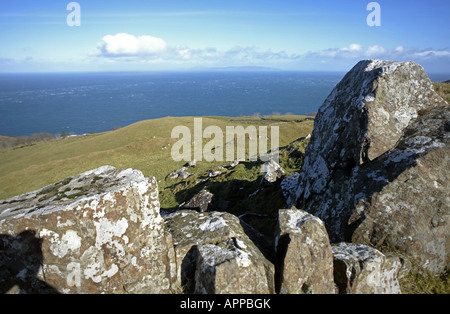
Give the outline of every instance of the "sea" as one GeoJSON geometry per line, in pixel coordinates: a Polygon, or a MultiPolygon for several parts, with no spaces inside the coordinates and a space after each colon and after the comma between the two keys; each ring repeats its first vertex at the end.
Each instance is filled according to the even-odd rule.
{"type": "Polygon", "coordinates": [[[337,83],[342,79],[345,73],[337,72],[254,71],[188,71],[184,72],[113,72],[91,73],[28,73],[0,74],[0,134],[7,136],[27,136],[37,133],[46,132],[56,136],[64,133],[77,135],[102,132],[129,125],[139,121],[170,116],[229,116],[233,117],[258,115],[283,114],[308,114],[316,112],[337,83]]]}

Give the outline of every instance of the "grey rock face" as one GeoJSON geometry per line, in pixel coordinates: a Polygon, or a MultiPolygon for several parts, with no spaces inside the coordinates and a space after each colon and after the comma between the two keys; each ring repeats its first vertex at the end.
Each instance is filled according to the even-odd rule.
{"type": "Polygon", "coordinates": [[[286,201],[287,207],[291,207],[295,205],[297,199],[296,198],[296,192],[298,188],[300,175],[299,173],[294,173],[283,179],[280,185],[284,197],[286,201]]]}
{"type": "Polygon", "coordinates": [[[324,221],[332,242],[347,241],[356,241],[373,245],[382,245],[405,252],[422,262],[424,267],[435,272],[442,272],[448,265],[449,242],[447,237],[449,220],[448,135],[448,104],[433,91],[432,84],[422,67],[412,62],[401,63],[376,60],[360,61],[336,87],[321,107],[317,116],[311,140],[306,150],[304,163],[295,197],[299,207],[319,217],[324,221]]]}
{"type": "Polygon", "coordinates": [[[449,138],[449,130],[446,126],[450,120],[450,107],[432,109],[423,113],[405,129],[405,134],[394,149],[379,158],[370,165],[360,167],[359,171],[355,175],[355,182],[364,183],[354,187],[357,196],[355,200],[356,208],[349,220],[356,228],[352,235],[352,242],[369,244],[375,246],[383,246],[407,253],[415,258],[425,268],[436,273],[443,272],[449,263],[450,242],[448,236],[450,221],[450,209],[449,138]],[[368,182],[366,178],[374,178],[368,182]]]}
{"type": "Polygon", "coordinates": [[[42,293],[168,293],[176,279],[176,269],[172,238],[166,231],[159,209],[158,188],[155,178],[144,178],[141,172],[132,169],[120,170],[109,166],[105,166],[62,181],[33,192],[6,200],[0,201],[0,273],[0,290],[5,293],[17,285],[21,292],[42,293]]]}

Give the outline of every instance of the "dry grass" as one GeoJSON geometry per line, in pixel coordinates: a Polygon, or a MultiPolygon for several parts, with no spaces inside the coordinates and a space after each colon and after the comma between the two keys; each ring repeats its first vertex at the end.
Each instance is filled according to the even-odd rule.
{"type": "Polygon", "coordinates": [[[440,96],[450,104],[450,83],[433,83],[434,89],[440,96]]]}
{"type": "Polygon", "coordinates": [[[419,267],[415,265],[411,270],[405,277],[399,280],[401,288],[403,294],[450,294],[450,278],[449,273],[445,273],[440,276],[434,275],[419,267]]]}

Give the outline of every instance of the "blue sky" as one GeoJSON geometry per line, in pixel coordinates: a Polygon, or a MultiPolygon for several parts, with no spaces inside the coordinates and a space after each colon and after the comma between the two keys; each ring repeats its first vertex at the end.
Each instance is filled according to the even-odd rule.
{"type": "Polygon", "coordinates": [[[368,26],[366,19],[371,12],[367,10],[368,0],[318,0],[314,1],[286,0],[172,0],[146,1],[142,0],[112,1],[78,0],[81,10],[81,25],[70,27],[66,21],[69,12],[65,9],[70,1],[54,0],[1,0],[0,5],[0,71],[7,72],[154,70],[178,70],[234,66],[264,66],[290,70],[330,70],[347,71],[360,59],[374,58],[415,61],[423,65],[428,72],[439,72],[450,73],[450,0],[413,1],[407,0],[376,0],[381,9],[381,26],[368,26]]]}

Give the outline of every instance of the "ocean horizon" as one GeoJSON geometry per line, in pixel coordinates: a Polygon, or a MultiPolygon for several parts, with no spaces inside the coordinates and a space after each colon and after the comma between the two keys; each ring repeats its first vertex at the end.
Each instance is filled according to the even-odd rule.
{"type": "MultiPolygon", "coordinates": [[[[129,125],[139,121],[170,116],[224,116],[237,117],[242,116],[280,114],[291,114],[302,115],[318,111],[320,106],[335,86],[344,76],[346,72],[310,72],[267,70],[260,71],[212,71],[117,72],[30,73],[0,73],[0,134],[7,136],[26,136],[36,133],[46,132],[56,136],[63,133],[72,134],[100,133],[129,125]]],[[[449,76],[436,74],[429,77],[436,81],[447,80],[449,76]]]]}

